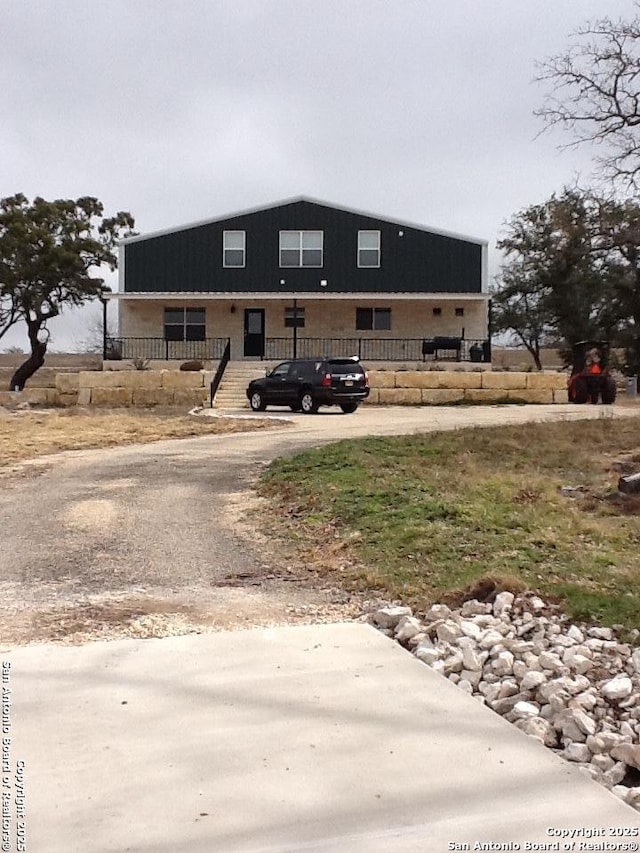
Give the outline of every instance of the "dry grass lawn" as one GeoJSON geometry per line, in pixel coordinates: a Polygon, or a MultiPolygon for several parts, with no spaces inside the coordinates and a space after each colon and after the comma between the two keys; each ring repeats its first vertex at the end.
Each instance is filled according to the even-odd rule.
{"type": "Polygon", "coordinates": [[[137,443],[146,443],[167,439],[282,428],[284,424],[280,421],[264,419],[236,419],[217,417],[197,417],[185,415],[182,411],[145,411],[128,409],[105,411],[68,409],[58,410],[0,412],[0,468],[19,462],[64,451],[106,447],[137,443]]]}

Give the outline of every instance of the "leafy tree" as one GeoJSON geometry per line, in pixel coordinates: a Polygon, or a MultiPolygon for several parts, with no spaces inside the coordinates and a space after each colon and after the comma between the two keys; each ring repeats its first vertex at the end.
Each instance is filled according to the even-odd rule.
{"type": "Polygon", "coordinates": [[[22,193],[0,200],[0,339],[17,323],[26,323],[31,352],[29,358],[15,371],[10,383],[11,390],[21,390],[29,378],[43,365],[49,337],[47,322],[59,314],[68,306],[77,307],[103,293],[104,280],[90,273],[105,264],[113,271],[117,266],[116,243],[119,237],[131,235],[134,222],[132,215],[121,211],[111,218],[103,217],[103,205],[96,198],[62,199],[51,202],[37,196],[31,203],[22,193]]]}
{"type": "Polygon", "coordinates": [[[609,317],[609,331],[611,339],[617,347],[623,348],[625,352],[624,372],[628,375],[637,375],[640,371],[640,207],[632,201],[598,200],[598,250],[602,259],[603,271],[607,278],[609,301],[607,309],[609,317]]]}
{"type": "Polygon", "coordinates": [[[537,367],[541,370],[540,347],[548,343],[560,343],[569,348],[578,340],[601,336],[604,317],[603,312],[608,303],[603,287],[604,276],[598,266],[598,257],[595,250],[594,209],[588,198],[577,189],[565,189],[561,196],[554,195],[546,203],[529,207],[516,214],[508,224],[507,235],[497,243],[506,256],[494,292],[494,328],[498,331],[511,331],[526,347],[533,357],[537,367]]]}
{"type": "Polygon", "coordinates": [[[566,51],[539,64],[539,81],[551,84],[552,88],[546,96],[544,106],[535,113],[542,117],[548,127],[559,126],[572,132],[575,144],[594,143],[600,145],[605,154],[599,160],[605,175],[629,187],[637,187],[640,176],[640,19],[637,14],[631,21],[616,20],[606,17],[586,24],[575,32],[566,51]]]}
{"type": "Polygon", "coordinates": [[[504,248],[512,258],[502,266],[499,286],[493,289],[492,300],[492,329],[497,332],[510,331],[517,341],[523,344],[532,356],[538,370],[542,369],[540,351],[549,337],[548,315],[544,303],[545,294],[538,277],[536,259],[521,251],[514,255],[515,250],[508,250],[499,242],[499,247],[504,248]]]}

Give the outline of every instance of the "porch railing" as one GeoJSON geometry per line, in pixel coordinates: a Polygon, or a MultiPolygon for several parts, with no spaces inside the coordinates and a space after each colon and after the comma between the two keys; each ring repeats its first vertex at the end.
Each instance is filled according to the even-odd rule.
{"type": "MultiPolygon", "coordinates": [[[[431,338],[318,338],[291,336],[265,338],[262,358],[268,361],[321,356],[358,356],[362,361],[486,362],[491,362],[491,344],[489,340],[471,339],[459,337],[436,336],[431,338]]],[[[155,360],[222,360],[229,345],[229,337],[210,338],[200,341],[169,341],[159,337],[107,337],[105,344],[105,360],[128,360],[136,358],[155,360]]]]}
{"type": "Polygon", "coordinates": [[[491,361],[491,344],[489,340],[460,338],[456,337],[436,336],[432,338],[395,339],[387,338],[311,338],[297,337],[294,342],[294,337],[266,338],[263,358],[267,360],[276,360],[322,356],[357,356],[364,361],[449,361],[486,363],[491,361]]]}
{"type": "Polygon", "coordinates": [[[105,360],[126,360],[136,358],[155,360],[187,360],[191,359],[208,360],[221,360],[229,340],[227,337],[213,338],[208,338],[198,341],[172,341],[159,337],[114,337],[110,336],[106,338],[105,355],[105,360]]]}

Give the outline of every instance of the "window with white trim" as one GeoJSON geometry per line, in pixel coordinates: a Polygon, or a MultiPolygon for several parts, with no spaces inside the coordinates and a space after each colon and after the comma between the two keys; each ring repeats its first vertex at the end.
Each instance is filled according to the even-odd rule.
{"type": "Polygon", "coordinates": [[[246,242],[246,231],[223,231],[223,267],[228,268],[241,268],[245,267],[246,242]]]}
{"type": "Polygon", "coordinates": [[[380,231],[368,230],[358,231],[358,253],[357,264],[359,268],[376,268],[380,267],[380,231]]]}
{"type": "Polygon", "coordinates": [[[376,330],[383,331],[387,331],[391,330],[391,308],[374,308],[364,307],[362,308],[356,308],[356,330],[361,331],[371,331],[376,330]]]}
{"type": "Polygon", "coordinates": [[[279,237],[280,267],[288,268],[293,267],[312,267],[321,268],[323,264],[323,231],[281,231],[279,237]]]}
{"type": "Polygon", "coordinates": [[[168,341],[204,341],[206,337],[206,308],[164,308],[164,338],[168,341]]]}

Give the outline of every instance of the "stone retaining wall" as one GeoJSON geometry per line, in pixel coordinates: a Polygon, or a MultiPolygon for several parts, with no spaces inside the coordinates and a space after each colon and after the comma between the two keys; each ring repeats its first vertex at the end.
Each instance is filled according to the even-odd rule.
{"type": "MultiPolygon", "coordinates": [[[[213,373],[208,371],[149,370],[90,371],[51,373],[42,368],[23,392],[0,392],[0,406],[14,405],[23,402],[38,406],[102,406],[106,407],[191,406],[206,403],[209,398],[209,388],[213,373]]],[[[436,405],[518,403],[550,404],[567,402],[566,373],[532,373],[438,370],[373,370],[368,373],[372,391],[366,403],[377,405],[436,405]]]]}
{"type": "Polygon", "coordinates": [[[21,392],[0,392],[0,405],[14,405],[24,402],[34,405],[80,406],[127,407],[171,406],[176,405],[188,407],[202,404],[208,400],[212,373],[207,371],[186,372],[176,371],[129,371],[116,372],[82,371],[75,373],[60,373],[56,375],[53,387],[27,387],[21,392]]]}
{"type": "Polygon", "coordinates": [[[374,370],[369,372],[371,391],[367,403],[382,405],[450,405],[458,403],[485,404],[508,403],[527,403],[540,404],[567,403],[567,375],[563,372],[486,372],[421,370],[393,371],[374,370]]]}

